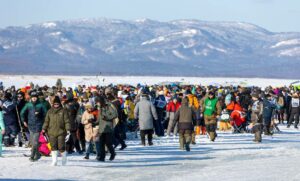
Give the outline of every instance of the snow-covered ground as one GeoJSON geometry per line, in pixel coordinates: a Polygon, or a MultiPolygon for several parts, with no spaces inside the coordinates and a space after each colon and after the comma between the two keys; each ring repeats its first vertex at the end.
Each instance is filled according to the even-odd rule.
{"type": "Polygon", "coordinates": [[[52,179],[61,180],[173,180],[223,180],[221,181],[246,180],[252,181],[255,180],[270,180],[274,181],[279,180],[300,180],[299,164],[300,162],[300,131],[293,128],[288,129],[284,126],[280,126],[282,132],[276,134],[272,137],[266,136],[263,137],[263,144],[252,143],[253,135],[249,134],[235,134],[219,132],[217,140],[213,143],[209,142],[205,136],[197,137],[197,144],[192,146],[191,152],[187,152],[179,150],[178,138],[156,138],[154,141],[154,146],[148,147],[139,146],[139,140],[133,140],[127,141],[128,145],[127,149],[123,151],[117,151],[117,156],[115,161],[102,163],[96,162],[93,155],[90,160],[84,160],[82,155],[70,155],[68,165],[64,167],[60,166],[54,167],[49,166],[52,159],[43,157],[39,162],[33,163],[29,162],[28,158],[21,156],[30,151],[23,148],[4,148],[4,158],[0,158],[0,180],[14,179],[23,180],[48,180],[52,179]]]}
{"type": "Polygon", "coordinates": [[[265,87],[270,85],[275,86],[281,86],[288,85],[296,80],[276,79],[248,78],[216,78],[194,77],[167,77],[145,76],[36,76],[32,75],[28,76],[14,75],[0,75],[0,79],[6,87],[13,85],[18,87],[23,87],[28,83],[32,82],[41,86],[46,85],[51,86],[55,85],[58,78],[61,78],[64,86],[73,87],[79,84],[92,85],[97,85],[120,84],[126,84],[137,85],[138,83],[143,84],[151,85],[156,84],[163,82],[175,82],[173,81],[183,82],[187,84],[208,85],[233,85],[256,86],[265,87]]]}

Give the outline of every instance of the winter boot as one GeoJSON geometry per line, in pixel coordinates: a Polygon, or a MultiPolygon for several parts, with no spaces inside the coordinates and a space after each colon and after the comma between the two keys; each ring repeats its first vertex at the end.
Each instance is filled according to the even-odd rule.
{"type": "Polygon", "coordinates": [[[152,146],[153,145],[152,138],[152,134],[148,134],[148,142],[149,146],[152,146]]]}
{"type": "Polygon", "coordinates": [[[127,146],[126,144],[125,144],[123,145],[122,146],[119,150],[123,150],[128,147],[127,146]]]}
{"type": "Polygon", "coordinates": [[[182,134],[180,132],[179,137],[180,149],[183,150],[184,150],[184,139],[182,134]]]}
{"type": "Polygon", "coordinates": [[[256,132],[255,133],[255,139],[252,141],[260,143],[261,141],[261,133],[262,132],[258,131],[256,132]]]}
{"type": "Polygon", "coordinates": [[[116,154],[114,153],[112,153],[109,159],[111,161],[113,161],[115,158],[116,154]]]}
{"type": "Polygon", "coordinates": [[[87,152],[86,154],[87,155],[83,158],[87,160],[89,159],[89,154],[87,152]]]}
{"type": "Polygon", "coordinates": [[[57,166],[57,163],[58,151],[52,151],[51,156],[52,154],[52,162],[51,166],[57,166]]]}
{"type": "Polygon", "coordinates": [[[209,132],[209,136],[211,141],[214,142],[215,140],[216,133],[214,132],[209,132]]]}
{"type": "Polygon", "coordinates": [[[62,154],[61,152],[62,158],[62,166],[65,166],[67,163],[67,153],[65,150],[62,154]]]}

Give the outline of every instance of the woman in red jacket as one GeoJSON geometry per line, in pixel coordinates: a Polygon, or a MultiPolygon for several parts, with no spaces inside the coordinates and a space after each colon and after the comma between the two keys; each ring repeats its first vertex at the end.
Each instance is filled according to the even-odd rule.
{"type": "Polygon", "coordinates": [[[169,103],[167,104],[166,108],[167,116],[167,120],[169,120],[167,131],[167,136],[170,136],[172,129],[173,131],[173,135],[176,136],[178,132],[178,128],[177,124],[174,119],[175,119],[175,114],[180,107],[182,105],[178,102],[176,97],[173,97],[169,103]]]}

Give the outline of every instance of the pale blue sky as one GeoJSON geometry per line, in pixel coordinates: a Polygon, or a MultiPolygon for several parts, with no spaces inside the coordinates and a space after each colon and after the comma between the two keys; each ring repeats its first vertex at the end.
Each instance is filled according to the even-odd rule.
{"type": "Polygon", "coordinates": [[[148,18],[156,20],[165,21],[177,19],[195,19],[213,21],[240,21],[252,23],[263,27],[271,31],[279,32],[280,31],[296,31],[300,32],[300,0],[0,0],[0,27],[20,25],[26,25],[48,21],[87,18],[94,18],[101,17],[130,20],[142,18],[148,18]]]}

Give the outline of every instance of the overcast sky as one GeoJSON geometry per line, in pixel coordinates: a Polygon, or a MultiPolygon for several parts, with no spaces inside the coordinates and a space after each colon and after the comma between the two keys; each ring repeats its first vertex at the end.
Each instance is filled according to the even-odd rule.
{"type": "Polygon", "coordinates": [[[19,25],[26,25],[48,21],[104,17],[109,18],[131,20],[143,18],[147,18],[155,20],[164,21],[179,19],[195,19],[213,21],[239,21],[253,23],[274,32],[291,31],[296,31],[300,32],[300,0],[0,0],[0,27],[14,26],[19,25]]]}

